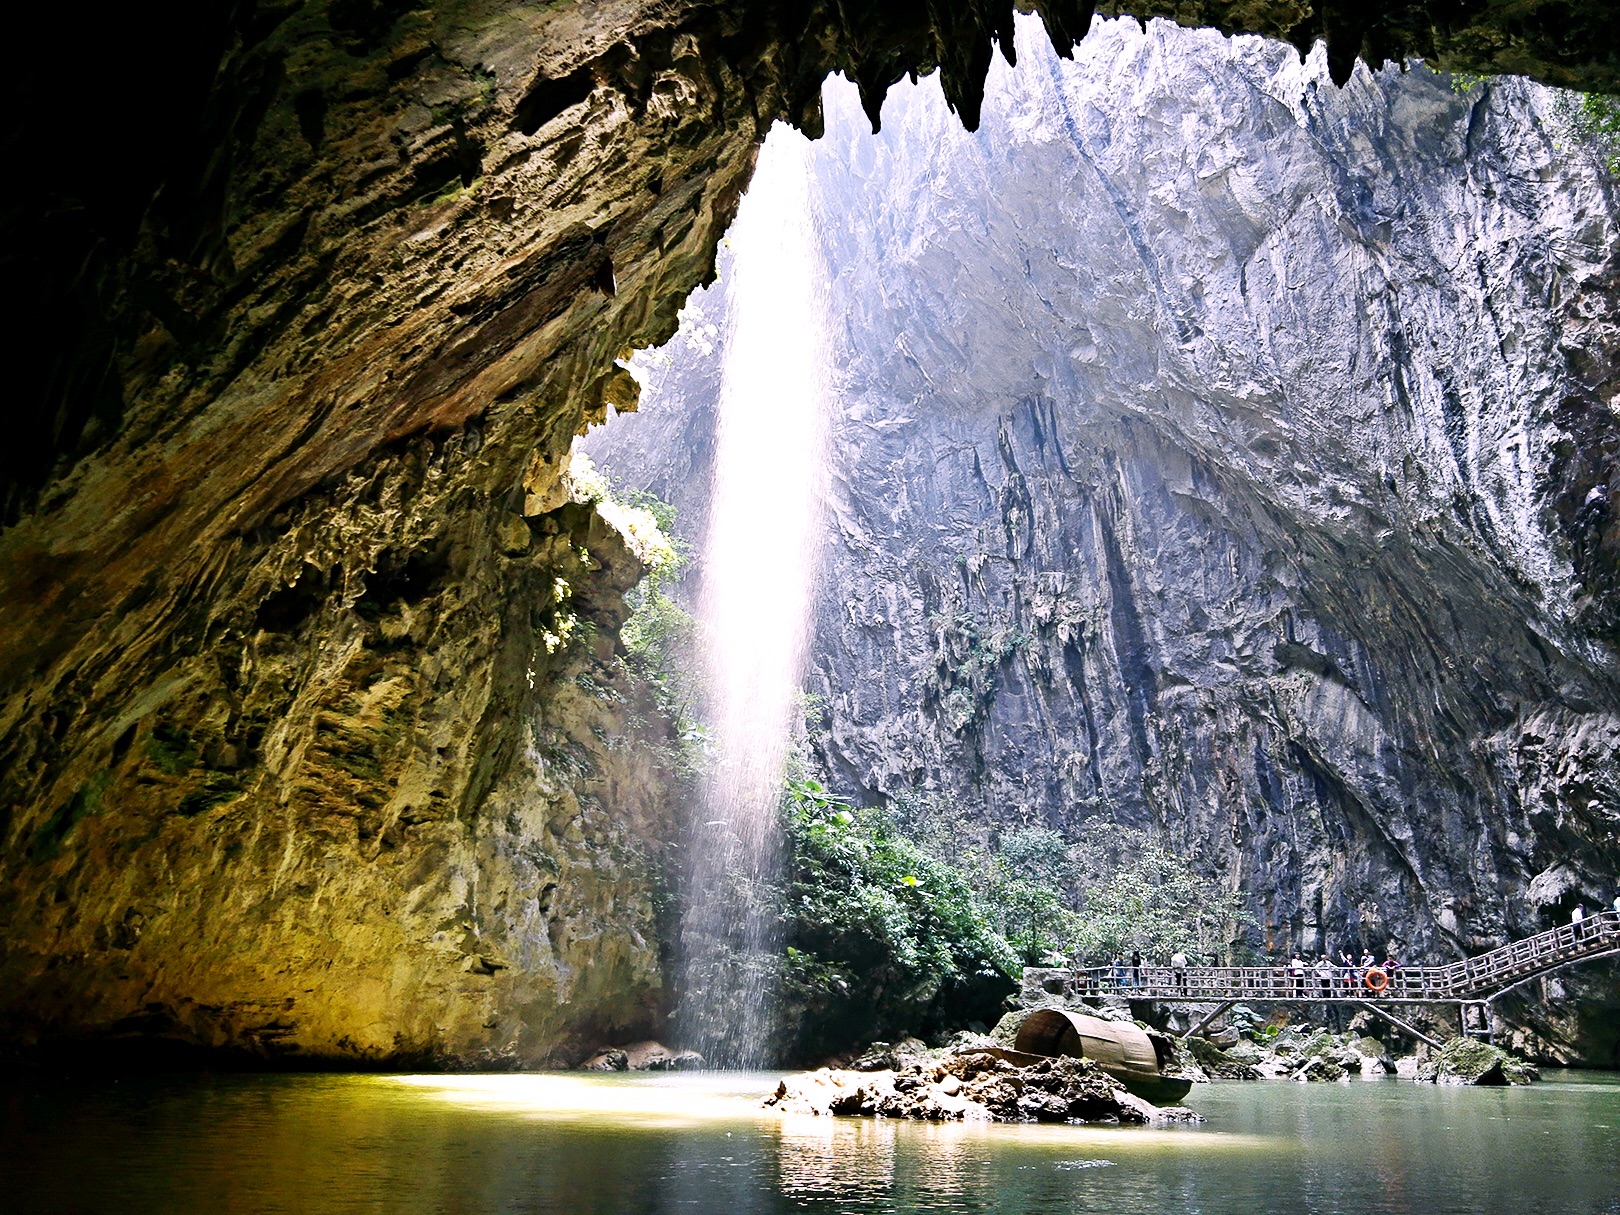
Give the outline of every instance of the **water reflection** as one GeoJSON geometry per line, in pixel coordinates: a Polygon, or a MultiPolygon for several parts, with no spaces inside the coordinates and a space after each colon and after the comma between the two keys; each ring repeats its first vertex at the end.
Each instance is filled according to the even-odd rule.
{"type": "Polygon", "coordinates": [[[876,1203],[892,1195],[895,1177],[897,1124],[891,1121],[795,1117],[783,1119],[777,1129],[777,1173],[780,1191],[786,1197],[807,1200],[853,1200],[876,1203]]]}

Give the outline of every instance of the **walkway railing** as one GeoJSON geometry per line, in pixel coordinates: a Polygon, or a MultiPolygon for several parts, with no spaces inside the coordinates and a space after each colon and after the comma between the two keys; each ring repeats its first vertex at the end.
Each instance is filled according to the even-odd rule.
{"type": "Polygon", "coordinates": [[[1129,998],[1209,1002],[1261,1001],[1362,1002],[1371,999],[1409,1003],[1454,1003],[1487,1001],[1528,980],[1575,962],[1620,953],[1620,912],[1608,911],[1589,916],[1579,925],[1563,925],[1466,960],[1435,967],[1400,967],[1386,973],[1388,982],[1382,991],[1373,991],[1362,968],[1337,966],[1326,976],[1308,964],[1303,975],[1292,975],[1286,966],[1194,967],[1178,970],[1163,966],[1110,966],[1041,972],[1070,986],[1075,995],[1121,995],[1129,998]]]}

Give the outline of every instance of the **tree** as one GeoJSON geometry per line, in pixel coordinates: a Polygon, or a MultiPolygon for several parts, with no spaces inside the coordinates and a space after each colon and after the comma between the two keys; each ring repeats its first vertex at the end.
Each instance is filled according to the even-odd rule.
{"type": "Polygon", "coordinates": [[[1026,827],[1007,832],[1000,837],[988,894],[1000,932],[1028,966],[1061,959],[1080,930],[1079,920],[1070,908],[1071,890],[1076,875],[1066,839],[1058,832],[1048,828],[1026,827]]]}
{"type": "Polygon", "coordinates": [[[900,833],[885,810],[856,808],[812,780],[793,780],[787,786],[782,809],[789,848],[785,909],[787,946],[783,978],[785,1048],[791,1058],[813,1059],[878,1038],[928,1034],[975,1020],[994,1021],[1005,995],[1013,991],[1018,960],[993,925],[990,914],[969,876],[956,866],[927,853],[900,833]]]}
{"type": "Polygon", "coordinates": [[[1084,887],[1076,945],[1085,958],[1098,965],[1119,953],[1138,949],[1151,958],[1164,958],[1178,949],[1199,956],[1225,951],[1242,925],[1251,922],[1239,893],[1221,890],[1215,883],[1197,874],[1186,861],[1146,831],[1100,823],[1089,826],[1073,851],[1084,887]]]}

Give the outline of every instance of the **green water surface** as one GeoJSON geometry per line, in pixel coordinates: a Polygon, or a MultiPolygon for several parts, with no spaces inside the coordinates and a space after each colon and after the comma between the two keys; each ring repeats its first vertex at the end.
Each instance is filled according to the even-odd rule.
{"type": "Polygon", "coordinates": [[[1620,1212],[1620,1077],[1573,1072],[1528,1089],[1439,1089],[1393,1079],[1346,1084],[1224,1083],[1196,1087],[1187,1103],[1206,1116],[1201,1127],[1166,1129],[935,1125],[844,1119],[783,1119],[756,1108],[774,1078],[736,1074],[592,1079],[572,1077],[185,1076],[92,1081],[31,1078],[0,1086],[0,1211],[157,1213],[316,1212],[459,1213],[734,1212],[1188,1212],[1243,1215],[1283,1212],[1438,1215],[1450,1212],[1620,1212]]]}

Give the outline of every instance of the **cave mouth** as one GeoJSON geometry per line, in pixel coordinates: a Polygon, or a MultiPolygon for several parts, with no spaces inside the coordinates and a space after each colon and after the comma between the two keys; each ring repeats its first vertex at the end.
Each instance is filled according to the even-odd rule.
{"type": "MultiPolygon", "coordinates": [[[[705,732],[646,648],[690,604],[676,578],[642,579],[658,539],[569,473],[573,437],[638,394],[620,358],[675,334],[681,300],[706,280],[771,121],[820,131],[827,73],[845,71],[859,98],[809,155],[844,175],[853,222],[833,224],[840,411],[804,701],[805,778],[787,787],[790,867],[817,856],[876,908],[917,910],[947,888],[946,916],[832,923],[813,899],[764,977],[793,975],[804,1056],[942,1025],[991,1024],[1017,967],[1045,958],[1072,894],[1175,871],[1210,925],[1248,915],[1242,946],[1261,952],[1397,938],[1408,955],[1463,956],[1571,916],[1615,873],[1617,552],[1612,171],[1533,85],[1354,68],[1406,55],[1592,89],[1614,85],[1585,5],[1345,20],[1333,3],[1244,8],[1267,32],[1328,54],[1188,32],[1212,72],[1181,74],[1164,26],[1109,23],[1064,0],[1035,5],[1053,44],[1003,62],[1021,27],[1005,5],[853,6],[410,6],[315,0],[214,13],[191,49],[162,22],[127,40],[128,21],[78,30],[73,87],[15,77],[18,160],[39,170],[4,215],[33,317],[19,328],[32,405],[8,452],[0,531],[0,1062],[105,1057],[140,1044],[260,1067],[559,1067],[670,1032],[680,825],[705,732]],[[1000,87],[1042,70],[1053,93],[1017,123],[979,88],[992,69],[1000,87]],[[117,111],[143,136],[112,158],[87,156],[77,135],[117,111]],[[997,926],[969,909],[996,872],[1022,903],[997,926]],[[900,1002],[859,1001],[894,956],[941,962],[882,986],[900,1002]],[[875,175],[910,185],[902,212],[854,183],[875,175]],[[910,124],[929,133],[908,162],[883,140],[910,124]]],[[[1604,985],[1581,978],[1512,1031],[1541,1060],[1613,1058],[1604,985]]],[[[693,425],[682,480],[713,450],[693,425]]],[[[1183,12],[1230,27],[1229,5],[1183,12]]],[[[655,523],[681,493],[645,499],[655,523]]]]}
{"type": "MultiPolygon", "coordinates": [[[[934,76],[891,88],[878,123],[851,82],[831,77],[823,89],[824,134],[806,148],[828,314],[826,527],[790,764],[751,797],[760,822],[782,813],[791,872],[795,813],[818,830],[850,810],[882,815],[907,841],[986,872],[1043,864],[1040,845],[1093,855],[1103,835],[1185,856],[1212,909],[1196,928],[1198,954],[1245,963],[1296,952],[1449,959],[1498,933],[1530,932],[1569,909],[1539,902],[1531,883],[1567,858],[1520,810],[1526,779],[1513,760],[1548,715],[1614,712],[1613,658],[1583,659],[1603,630],[1580,605],[1593,569],[1549,516],[1603,492],[1599,479],[1570,480],[1560,423],[1540,432],[1568,382],[1570,315],[1529,300],[1607,276],[1613,220],[1603,153],[1571,137],[1569,100],[1532,83],[1358,66],[1341,91],[1316,52],[1154,22],[1100,21],[1068,62],[1022,17],[1015,60],[991,66],[979,129],[964,131],[934,76]],[[1545,636],[1596,702],[1568,698],[1548,677],[1545,636]],[[1470,283],[1455,257],[1499,243],[1470,283]],[[1434,816],[1467,820],[1452,839],[1428,838],[1434,816]],[[1464,925],[1454,909],[1464,887],[1476,921],[1464,925]],[[1494,856],[1484,876],[1468,857],[1481,846],[1494,856]]],[[[577,444],[628,498],[655,506],[692,559],[659,593],[696,616],[692,634],[652,661],[691,674],[727,643],[705,624],[706,537],[747,505],[718,508],[729,362],[745,343],[782,339],[737,329],[761,305],[734,297],[748,253],[723,242],[716,283],[692,294],[674,339],[624,362],[640,386],[639,406],[577,444]]],[[[777,1035],[780,1058],[900,1031],[902,1023],[805,1013],[802,976],[736,960],[764,947],[710,927],[734,961],[731,990],[710,972],[676,981],[724,1023],[771,982],[786,983],[795,1026],[747,1021],[749,1042],[777,1035]]],[[[996,987],[937,977],[933,1006],[904,1014],[929,1031],[996,1016],[996,987]]],[[[1028,934],[1025,961],[1106,963],[1129,943],[1056,926],[1028,934]]],[[[779,915],[728,879],[725,865],[683,876],[682,905],[779,915]]],[[[785,928],[792,966],[841,965],[822,926],[802,916],[785,928]]],[[[688,798],[687,855],[704,856],[711,798],[688,798]]],[[[1582,855],[1581,898],[1597,900],[1613,843],[1582,855]]],[[[1049,881],[1083,911],[1088,877],[1068,857],[1049,881]]],[[[687,1030],[710,1057],[737,1058],[723,1032],[687,1030]]],[[[759,542],[790,521],[754,502],[759,542]]],[[[1522,1018],[1546,1027],[1562,1014],[1533,1000],[1522,1018]]],[[[1583,816],[1603,815],[1603,798],[1570,790],[1583,816]]],[[[768,377],[751,404],[774,409],[768,377]]],[[[1601,742],[1576,765],[1605,764],[1601,742]]]]}

